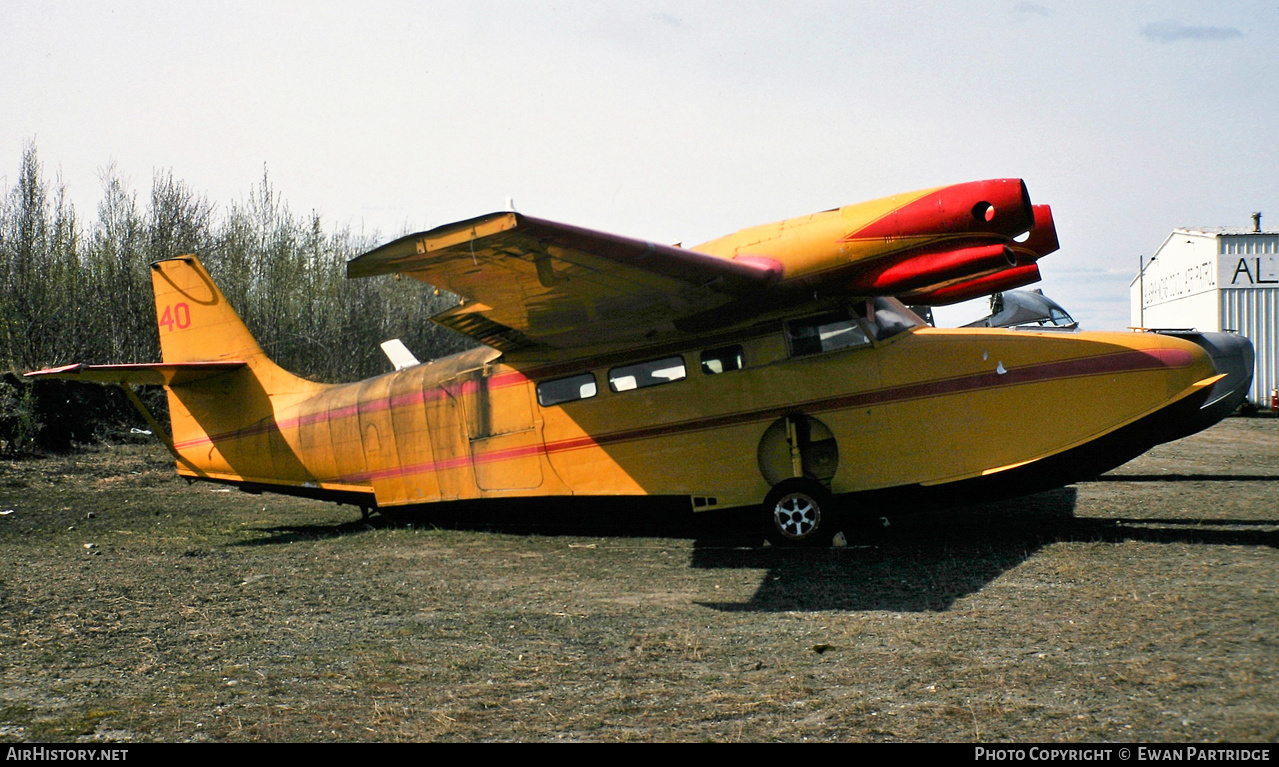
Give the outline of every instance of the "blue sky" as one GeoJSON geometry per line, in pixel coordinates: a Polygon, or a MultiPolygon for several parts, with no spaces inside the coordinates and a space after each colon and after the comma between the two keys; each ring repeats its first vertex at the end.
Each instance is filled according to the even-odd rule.
{"type": "MultiPolygon", "coordinates": [[[[319,211],[329,225],[392,236],[503,208],[509,196],[522,212],[621,234],[690,245],[748,226],[908,190],[983,178],[1024,177],[1035,201],[1053,205],[1063,248],[1042,262],[1043,288],[1093,330],[1127,325],[1127,288],[1140,254],[1150,254],[1174,226],[1247,225],[1257,209],[1279,223],[1279,92],[1279,5],[1259,2],[694,2],[622,2],[100,3],[0,1],[0,182],[12,186],[25,142],[35,140],[49,178],[60,174],[83,219],[91,218],[100,195],[99,170],[112,162],[143,197],[155,171],[169,171],[221,205],[244,198],[266,170],[295,212],[319,211]]],[[[978,317],[981,307],[966,307],[954,319],[978,317]]]]}

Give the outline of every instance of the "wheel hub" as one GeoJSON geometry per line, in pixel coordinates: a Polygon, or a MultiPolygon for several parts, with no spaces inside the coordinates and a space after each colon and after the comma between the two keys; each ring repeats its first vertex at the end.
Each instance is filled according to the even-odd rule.
{"type": "Polygon", "coordinates": [[[820,509],[811,497],[803,493],[790,493],[779,500],[774,508],[774,519],[777,529],[788,538],[799,540],[811,534],[820,523],[820,509]]]}

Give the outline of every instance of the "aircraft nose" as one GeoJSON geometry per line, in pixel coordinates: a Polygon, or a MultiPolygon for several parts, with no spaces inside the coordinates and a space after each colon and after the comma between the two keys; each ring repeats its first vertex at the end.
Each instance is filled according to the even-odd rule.
{"type": "Polygon", "coordinates": [[[1178,428],[1176,434],[1167,439],[1176,439],[1193,434],[1209,427],[1235,412],[1244,401],[1251,386],[1254,372],[1255,351],[1249,339],[1234,333],[1178,331],[1158,333],[1193,343],[1205,352],[1211,361],[1216,373],[1225,375],[1214,384],[1205,401],[1196,414],[1187,418],[1178,428]]]}
{"type": "Polygon", "coordinates": [[[1255,351],[1250,340],[1236,333],[1201,333],[1197,339],[1190,339],[1206,350],[1212,358],[1216,371],[1227,376],[1214,386],[1205,407],[1215,407],[1220,405],[1227,408],[1226,415],[1234,411],[1243,401],[1251,385],[1254,371],[1255,351]]]}

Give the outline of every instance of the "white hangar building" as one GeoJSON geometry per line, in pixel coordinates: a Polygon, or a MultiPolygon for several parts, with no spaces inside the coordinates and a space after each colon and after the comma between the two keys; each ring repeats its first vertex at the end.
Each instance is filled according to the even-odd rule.
{"type": "Polygon", "coordinates": [[[1130,285],[1131,326],[1152,329],[1192,329],[1203,332],[1236,332],[1250,339],[1256,352],[1253,384],[1246,399],[1262,407],[1269,407],[1272,390],[1279,386],[1279,230],[1260,228],[1260,214],[1254,214],[1254,227],[1175,228],[1145,264],[1130,285]]]}

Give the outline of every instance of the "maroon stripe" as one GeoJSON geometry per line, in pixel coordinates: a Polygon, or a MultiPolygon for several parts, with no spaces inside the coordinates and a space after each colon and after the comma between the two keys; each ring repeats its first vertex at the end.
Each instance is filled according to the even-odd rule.
{"type": "Polygon", "coordinates": [[[1185,368],[1193,362],[1193,356],[1189,352],[1177,349],[1155,349],[1143,351],[1129,351],[1103,356],[1030,365],[1003,373],[991,372],[889,388],[838,397],[808,400],[781,406],[592,436],[583,436],[552,442],[497,451],[476,457],[465,456],[441,462],[418,464],[350,475],[339,481],[354,482],[417,474],[463,467],[467,464],[500,462],[544,453],[550,454],[729,427],[754,422],[771,421],[797,411],[816,413],[914,400],[978,390],[1089,376],[1165,368],[1185,368]]]}
{"type": "MultiPolygon", "coordinates": [[[[175,448],[182,449],[232,440],[249,438],[273,431],[280,431],[357,416],[362,413],[379,412],[405,406],[419,405],[444,398],[444,386],[435,386],[430,389],[395,394],[388,398],[381,397],[323,411],[319,411],[277,421],[266,421],[238,430],[203,436],[175,443],[175,448]]],[[[526,384],[529,379],[522,373],[517,371],[488,378],[489,389],[499,389],[526,384]]],[[[476,393],[479,384],[472,380],[459,385],[448,386],[448,395],[455,397],[476,393]]]]}

